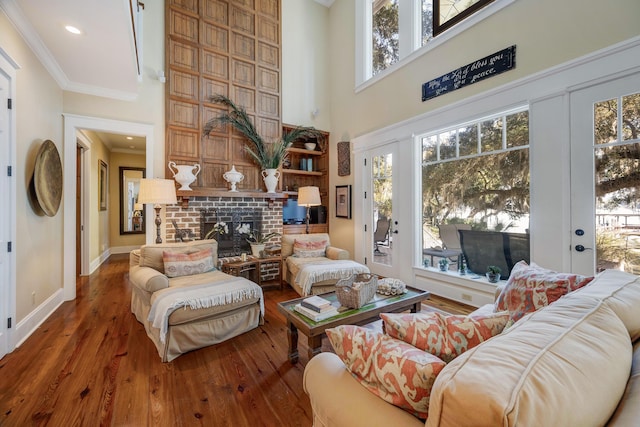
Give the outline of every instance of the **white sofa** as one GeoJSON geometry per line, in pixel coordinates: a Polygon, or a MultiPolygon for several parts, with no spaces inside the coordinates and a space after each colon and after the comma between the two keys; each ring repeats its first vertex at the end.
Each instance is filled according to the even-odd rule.
{"type": "Polygon", "coordinates": [[[163,362],[168,362],[186,352],[221,342],[253,329],[263,322],[264,308],[263,295],[260,286],[244,278],[232,276],[217,270],[179,277],[168,278],[165,274],[163,262],[163,251],[186,254],[203,250],[212,249],[212,265],[217,266],[217,242],[213,240],[197,240],[183,243],[169,243],[146,245],[130,253],[129,279],[132,285],[131,310],[138,321],[144,325],[147,334],[155,346],[163,362]],[[166,316],[166,334],[162,330],[162,326],[153,325],[153,309],[164,302],[169,306],[166,316]],[[176,298],[173,302],[167,298],[176,298]]]}
{"type": "Polygon", "coordinates": [[[350,253],[346,250],[331,246],[329,235],[326,233],[314,233],[310,234],[287,234],[282,236],[281,247],[281,254],[283,261],[283,279],[295,290],[303,297],[310,294],[317,295],[334,291],[336,282],[343,276],[355,273],[368,273],[369,269],[365,266],[349,259],[350,253]],[[323,280],[313,281],[308,292],[306,286],[297,279],[302,269],[311,264],[319,265],[326,264],[326,270],[333,272],[325,276],[333,276],[323,280]],[[324,256],[307,258],[296,257],[294,254],[294,245],[296,241],[305,242],[317,242],[326,241],[327,245],[324,256]]]}
{"type": "Polygon", "coordinates": [[[640,425],[640,277],[609,269],[600,274],[588,285],[521,319],[505,332],[464,353],[445,366],[436,379],[429,402],[429,415],[426,422],[384,401],[368,391],[353,378],[339,358],[334,353],[322,353],[309,361],[304,372],[304,388],[311,400],[315,427],[332,426],[448,426],[545,426],[582,427],[607,425],[631,427],[640,425]]]}

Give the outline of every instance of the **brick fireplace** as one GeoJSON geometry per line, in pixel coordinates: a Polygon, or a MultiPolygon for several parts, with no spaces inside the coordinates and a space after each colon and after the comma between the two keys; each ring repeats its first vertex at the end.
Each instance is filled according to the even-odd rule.
{"type": "MultiPolygon", "coordinates": [[[[262,198],[242,197],[194,197],[189,199],[189,205],[185,208],[179,205],[166,205],[166,220],[162,223],[165,228],[167,242],[176,242],[176,231],[172,222],[174,219],[177,226],[182,230],[186,230],[190,239],[201,239],[201,223],[203,212],[205,217],[204,223],[210,223],[209,228],[205,228],[204,234],[216,221],[226,221],[231,233],[232,223],[228,223],[235,216],[238,221],[255,223],[265,233],[276,232],[282,234],[283,230],[282,211],[282,201],[268,201],[262,198]]],[[[229,256],[238,255],[242,252],[249,252],[248,246],[239,246],[239,240],[245,241],[236,235],[229,240],[223,236],[220,240],[219,256],[229,256]]],[[[269,243],[280,244],[280,237],[275,237],[269,243]]]]}

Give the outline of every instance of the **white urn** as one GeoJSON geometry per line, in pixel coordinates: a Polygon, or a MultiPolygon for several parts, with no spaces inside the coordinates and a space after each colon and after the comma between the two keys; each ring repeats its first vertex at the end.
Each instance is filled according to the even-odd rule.
{"type": "Polygon", "coordinates": [[[228,171],[223,174],[223,178],[229,183],[231,184],[231,189],[228,191],[233,192],[237,192],[236,185],[244,179],[244,175],[240,172],[239,172],[235,169],[235,165],[232,165],[232,170],[228,171]]]}
{"type": "Polygon", "coordinates": [[[267,193],[276,193],[276,189],[280,175],[280,172],[276,169],[266,169],[262,170],[261,174],[263,178],[265,185],[267,189],[267,193]]]}
{"type": "Polygon", "coordinates": [[[188,186],[195,181],[200,170],[201,169],[199,164],[194,164],[193,166],[187,165],[176,165],[176,163],[171,160],[168,164],[169,168],[173,174],[174,180],[182,186],[177,190],[189,191],[193,190],[188,186]],[[194,174],[194,169],[196,170],[194,174]]]}

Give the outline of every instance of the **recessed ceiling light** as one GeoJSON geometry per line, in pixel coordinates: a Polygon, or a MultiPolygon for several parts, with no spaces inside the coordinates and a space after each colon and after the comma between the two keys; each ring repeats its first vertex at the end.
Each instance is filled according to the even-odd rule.
{"type": "Polygon", "coordinates": [[[81,34],[81,31],[76,27],[70,25],[66,25],[65,28],[70,33],[78,35],[81,34]]]}
{"type": "Polygon", "coordinates": [[[131,144],[130,149],[135,149],[135,147],[136,146],[132,145],[131,144]]]}
{"type": "Polygon", "coordinates": [[[126,139],[129,140],[133,140],[133,137],[129,136],[127,136],[126,139]]]}

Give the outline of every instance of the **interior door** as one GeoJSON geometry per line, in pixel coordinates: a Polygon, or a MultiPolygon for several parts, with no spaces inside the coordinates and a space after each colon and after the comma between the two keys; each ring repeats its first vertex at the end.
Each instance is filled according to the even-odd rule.
{"type": "Polygon", "coordinates": [[[398,195],[397,187],[398,183],[396,167],[398,163],[397,144],[393,143],[368,151],[366,158],[366,177],[368,190],[365,202],[366,229],[372,231],[367,234],[366,250],[365,252],[368,266],[373,273],[389,277],[398,277],[398,253],[399,241],[402,237],[400,233],[402,226],[397,205],[398,195]]]}
{"type": "MultiPolygon", "coordinates": [[[[10,316],[11,310],[10,304],[12,292],[10,287],[12,286],[9,254],[7,245],[11,238],[10,229],[10,211],[15,208],[11,204],[12,199],[11,194],[10,179],[4,171],[0,179],[0,193],[5,201],[0,208],[0,359],[9,351],[9,332],[7,320],[10,316]]],[[[10,144],[9,135],[11,134],[8,104],[10,85],[9,77],[0,67],[0,170],[5,171],[10,163],[10,144]]]]}
{"type": "Polygon", "coordinates": [[[572,272],[591,275],[600,270],[613,268],[640,274],[640,72],[631,75],[573,92],[570,97],[571,121],[571,256],[572,272]]]}

